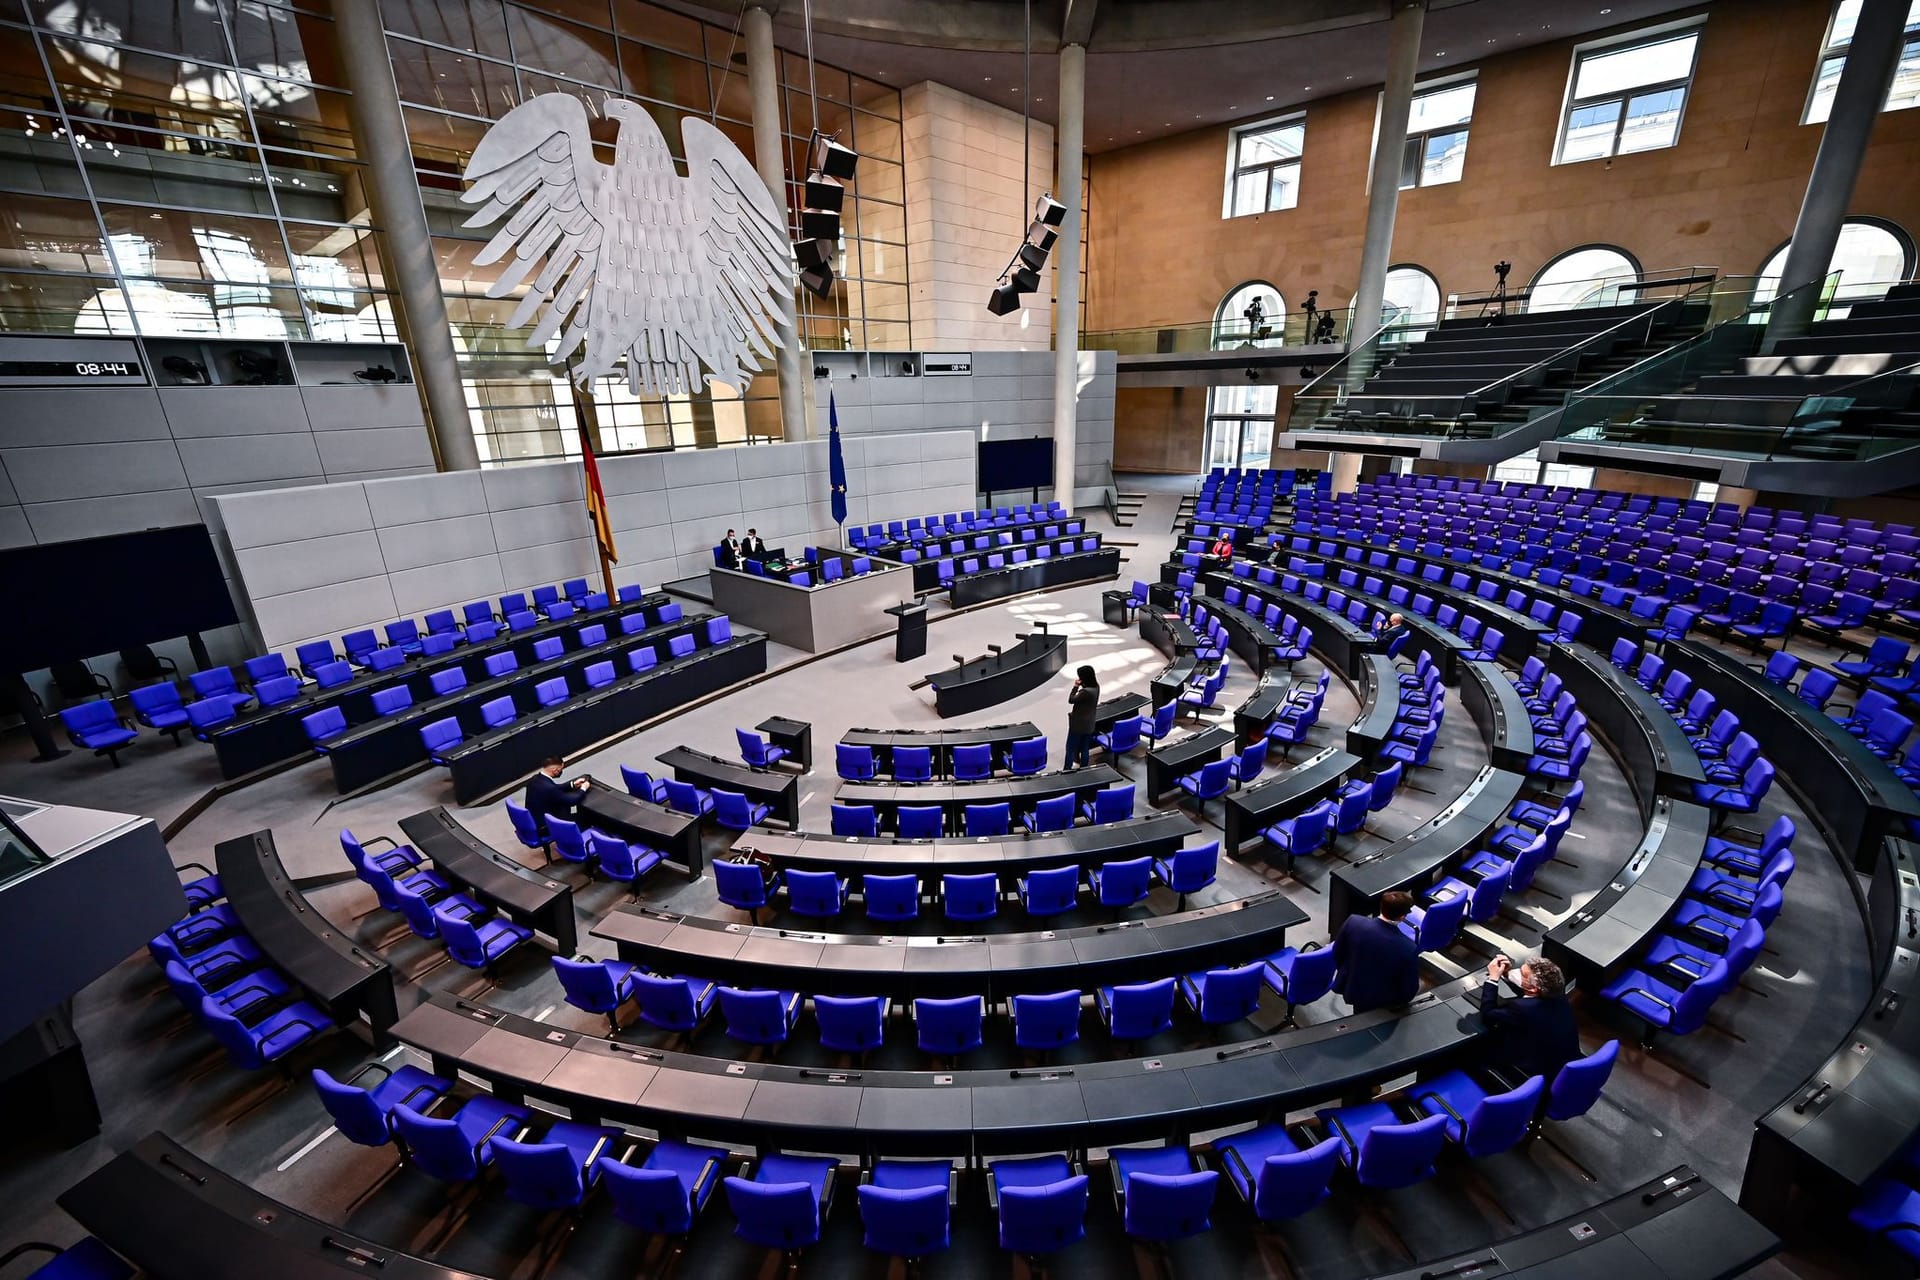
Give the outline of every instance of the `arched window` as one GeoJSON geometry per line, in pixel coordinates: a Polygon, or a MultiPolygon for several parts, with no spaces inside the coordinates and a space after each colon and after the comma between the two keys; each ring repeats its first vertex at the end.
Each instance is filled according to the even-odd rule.
{"type": "Polygon", "coordinates": [[[1565,252],[1548,263],[1533,279],[1526,308],[1530,312],[1613,305],[1623,300],[1618,286],[1638,279],[1640,272],[1639,264],[1621,249],[1604,245],[1587,245],[1565,252]]]}
{"type": "MultiPolygon", "coordinates": [[[[1851,219],[1844,222],[1827,271],[1841,274],[1833,301],[1839,304],[1881,295],[1889,285],[1908,279],[1914,269],[1914,250],[1910,238],[1896,225],[1876,220],[1851,219]]],[[[1755,301],[1766,301],[1776,295],[1790,245],[1782,245],[1762,266],[1755,301]]]]}
{"type": "Polygon", "coordinates": [[[1386,328],[1386,341],[1409,341],[1438,323],[1442,295],[1435,278],[1420,266],[1402,265],[1391,269],[1386,276],[1381,319],[1386,328]]]}
{"type": "Polygon", "coordinates": [[[1213,338],[1214,349],[1225,349],[1243,346],[1283,346],[1286,309],[1284,299],[1275,287],[1263,281],[1251,281],[1238,286],[1227,294],[1216,313],[1213,338]]]}

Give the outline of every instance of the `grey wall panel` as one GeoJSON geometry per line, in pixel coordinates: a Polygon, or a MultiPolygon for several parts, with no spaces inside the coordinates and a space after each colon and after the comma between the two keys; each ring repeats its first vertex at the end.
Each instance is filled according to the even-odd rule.
{"type": "Polygon", "coordinates": [[[811,491],[810,473],[790,474],[742,480],[738,486],[738,501],[744,513],[754,513],[769,508],[805,503],[811,491]]]}
{"type": "MultiPolygon", "coordinates": [[[[300,389],[309,423],[315,431],[352,430],[375,426],[407,426],[424,427],[424,418],[418,390],[411,384],[304,387],[300,389]]],[[[424,444],[424,429],[420,434],[424,444]]]]}
{"type": "Polygon", "coordinates": [[[4,394],[4,412],[0,412],[0,449],[138,440],[163,440],[169,437],[167,421],[152,388],[101,388],[9,389],[4,394]]]}
{"type": "MultiPolygon", "coordinates": [[[[665,458],[660,455],[630,455],[599,459],[598,463],[603,489],[611,500],[615,495],[632,493],[655,492],[665,489],[665,458]]],[[[757,448],[746,452],[759,452],[757,448]]]]}
{"type": "Polygon", "coordinates": [[[735,455],[738,451],[731,449],[674,453],[663,455],[665,485],[671,490],[684,486],[712,484],[735,481],[738,477],[735,455]]]}
{"type": "Polygon", "coordinates": [[[696,521],[711,517],[738,518],[742,507],[741,488],[737,481],[729,479],[718,483],[676,485],[666,493],[667,504],[675,522],[696,521]]]}
{"type": "Polygon", "coordinates": [[[0,504],[8,504],[17,505],[19,500],[3,462],[0,460],[0,504]]]}
{"type": "Polygon", "coordinates": [[[583,499],[576,498],[560,504],[521,507],[508,510],[494,510],[490,517],[495,545],[502,553],[549,544],[562,543],[587,536],[590,531],[586,508],[583,499]]]}
{"type": "Polygon", "coordinates": [[[165,440],[1,450],[0,455],[20,499],[25,504],[83,498],[146,493],[188,487],[187,475],[173,441],[165,440]]]}
{"type": "Polygon", "coordinates": [[[177,439],[228,436],[248,436],[264,432],[283,433],[297,429],[306,433],[306,415],[299,388],[291,386],[225,386],[217,387],[163,387],[156,389],[172,435],[177,439]]]}
{"type": "Polygon", "coordinates": [[[301,641],[324,636],[336,637],[346,631],[381,624],[399,615],[390,585],[384,576],[266,597],[252,594],[251,599],[264,644],[269,649],[286,649],[301,641]]]}
{"type": "Polygon", "coordinates": [[[323,471],[331,478],[353,473],[400,470],[432,471],[434,463],[424,432],[416,427],[375,427],[357,430],[333,430],[313,433],[323,471]]]}
{"type": "Polygon", "coordinates": [[[266,435],[258,434],[216,438],[184,439],[175,442],[191,483],[197,485],[229,485],[310,476],[319,479],[324,477],[313,433],[305,431],[266,435]]]}
{"type": "Polygon", "coordinates": [[[387,572],[377,535],[370,531],[357,531],[262,547],[235,549],[235,559],[242,578],[255,600],[331,585],[381,579],[387,572]]]}
{"type": "Polygon", "coordinates": [[[498,555],[503,579],[512,589],[535,584],[559,582],[567,578],[586,576],[593,579],[598,577],[598,558],[591,538],[582,537],[572,541],[553,543],[514,550],[502,549],[498,555]]]}
{"type": "Polygon", "coordinates": [[[459,471],[372,483],[365,485],[365,500],[374,522],[382,527],[449,517],[483,514],[489,510],[481,471],[459,471]]]}
{"type": "Polygon", "coordinates": [[[16,505],[0,505],[0,548],[8,548],[35,544],[35,540],[32,529],[23,509],[16,505]]]}
{"type": "Polygon", "coordinates": [[[378,539],[386,571],[391,574],[446,563],[464,563],[461,557],[495,557],[497,550],[491,517],[485,513],[382,527],[378,531],[378,539]]]}
{"type": "Polygon", "coordinates": [[[453,607],[475,600],[495,601],[510,588],[502,576],[500,557],[491,553],[468,559],[452,560],[417,568],[392,571],[388,576],[398,614],[417,617],[434,610],[453,607]]]}
{"type": "Polygon", "coordinates": [[[332,484],[263,492],[226,495],[213,499],[221,514],[222,523],[236,550],[374,528],[366,491],[360,484],[332,484]]]}
{"type": "Polygon", "coordinates": [[[552,463],[492,468],[480,472],[490,510],[500,511],[562,503],[578,503],[582,496],[582,476],[579,464],[552,463]]]}
{"type": "Polygon", "coordinates": [[[672,518],[666,493],[662,491],[651,491],[642,493],[608,494],[608,521],[616,536],[616,543],[620,542],[619,533],[632,530],[648,530],[671,524],[672,518]]]}

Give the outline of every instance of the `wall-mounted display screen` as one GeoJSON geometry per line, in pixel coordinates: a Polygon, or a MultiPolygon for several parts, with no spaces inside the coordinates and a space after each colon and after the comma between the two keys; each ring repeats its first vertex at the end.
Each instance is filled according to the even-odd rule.
{"type": "Polygon", "coordinates": [[[981,441],[978,447],[978,488],[988,492],[1050,487],[1054,482],[1053,460],[1053,441],[1049,436],[995,441],[981,441]]]}

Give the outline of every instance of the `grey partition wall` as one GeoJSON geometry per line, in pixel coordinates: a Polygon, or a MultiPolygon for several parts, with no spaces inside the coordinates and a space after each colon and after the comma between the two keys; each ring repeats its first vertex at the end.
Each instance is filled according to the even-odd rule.
{"type": "Polygon", "coordinates": [[[813,654],[891,630],[895,621],[881,610],[914,598],[913,573],[907,566],[897,566],[804,588],[781,580],[723,568],[710,569],[709,580],[715,607],[755,630],[763,631],[778,642],[813,654]]]}
{"type": "MultiPolygon", "coordinates": [[[[582,576],[598,583],[599,569],[582,496],[582,467],[562,461],[223,496],[213,499],[262,648],[274,649],[537,585],[582,576]]],[[[712,568],[711,550],[729,529],[756,527],[771,546],[836,545],[842,540],[831,516],[826,441],[603,457],[599,465],[620,561],[613,573],[615,584],[641,583],[651,588],[712,568]]],[[[849,521],[892,519],[971,506],[973,437],[963,430],[847,439],[849,521]]]]}

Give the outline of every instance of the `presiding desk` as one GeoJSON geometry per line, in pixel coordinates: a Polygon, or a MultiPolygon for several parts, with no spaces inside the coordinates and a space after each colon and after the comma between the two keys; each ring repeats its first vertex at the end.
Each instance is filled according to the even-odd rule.
{"type": "Polygon", "coordinates": [[[397,1014],[392,972],[385,961],[356,943],[306,902],[282,865],[270,831],[263,830],[217,843],[214,863],[227,899],[246,934],[276,967],[337,1023],[365,1017],[378,1042],[393,1024],[397,1014]]]}
{"type": "Polygon", "coordinates": [[[1067,637],[1032,632],[1021,637],[1018,644],[999,653],[966,661],[958,666],[932,674],[927,680],[935,690],[938,715],[945,717],[974,713],[1040,687],[1067,664],[1067,637]]]}
{"type": "MultiPolygon", "coordinates": [[[[882,610],[914,597],[913,574],[905,567],[874,559],[870,572],[855,575],[843,568],[843,577],[825,582],[821,563],[802,563],[792,569],[810,574],[810,585],[799,586],[781,577],[716,567],[707,572],[714,606],[748,627],[764,632],[780,643],[807,653],[822,653],[873,636],[880,627],[882,610]]],[[[827,560],[848,564],[843,553],[823,550],[819,553],[827,560]]]]}
{"type": "Polygon", "coordinates": [[[1116,577],[1119,571],[1120,553],[1117,548],[1104,547],[1093,551],[1033,560],[999,569],[955,576],[949,595],[953,608],[958,608],[1084,581],[1116,577]]]}
{"type": "Polygon", "coordinates": [[[959,746],[988,745],[997,760],[1005,755],[1014,742],[1041,736],[1041,732],[1031,721],[1012,724],[945,730],[889,730],[858,728],[848,731],[840,740],[841,744],[868,747],[873,753],[878,773],[889,776],[893,773],[892,752],[894,747],[926,747],[930,751],[932,771],[936,777],[951,776],[952,748],[959,746]]]}
{"type": "Polygon", "coordinates": [[[1306,923],[1308,915],[1276,890],[1265,890],[1245,899],[1176,913],[1076,928],[982,935],[843,935],[789,928],[756,927],[633,904],[618,908],[591,929],[592,936],[616,943],[621,960],[661,973],[685,974],[743,987],[767,987],[816,995],[880,995],[896,1001],[978,994],[993,1005],[1015,994],[1047,993],[1153,980],[1261,959],[1283,948],[1287,929],[1306,923]]]}
{"type": "Polygon", "coordinates": [[[681,814],[594,779],[575,813],[581,828],[596,828],[618,838],[656,850],[691,881],[699,878],[704,868],[701,820],[697,815],[681,814]]]}
{"type": "Polygon", "coordinates": [[[556,953],[570,958],[579,950],[571,887],[529,868],[486,844],[458,823],[442,806],[404,817],[398,824],[408,843],[431,861],[439,875],[504,916],[553,939],[556,953]]]}
{"type": "Polygon", "coordinates": [[[1334,868],[1328,880],[1329,933],[1336,934],[1350,914],[1373,912],[1384,893],[1401,890],[1417,893],[1439,878],[1453,864],[1478,849],[1480,840],[1497,826],[1523,790],[1523,776],[1488,766],[1468,785],[1461,795],[1427,822],[1385,848],[1334,868]]]}
{"type": "Polygon", "coordinates": [[[922,784],[896,784],[880,782],[842,782],[835,798],[840,804],[876,806],[885,824],[901,806],[940,806],[945,813],[948,830],[960,830],[965,806],[1010,803],[1013,820],[1042,800],[1069,793],[1084,799],[1096,790],[1128,781],[1113,765],[1104,763],[1071,772],[1053,772],[969,782],[922,784]]]}
{"type": "Polygon", "coordinates": [[[1200,827],[1179,812],[1163,811],[1120,822],[1047,833],[1016,832],[1004,837],[944,837],[928,840],[887,837],[847,837],[805,832],[777,833],[756,831],[743,835],[733,846],[734,855],[758,854],[777,867],[831,871],[841,876],[915,874],[928,884],[947,874],[1025,874],[1035,869],[1063,865],[1090,866],[1148,856],[1166,858],[1201,833],[1200,827]]]}
{"type": "Polygon", "coordinates": [[[536,1099],[563,1107],[575,1121],[619,1123],[760,1150],[830,1151],[866,1157],[887,1155],[985,1157],[1159,1141],[1309,1108],[1408,1074],[1429,1075],[1468,1058],[1482,1033],[1476,1006],[1466,996],[1478,975],[1424,993],[1403,1010],[1377,1010],[1225,1047],[1206,1047],[1138,1058],[1034,1068],[929,1071],[837,1070],[722,1059],[610,1043],[603,1035],[571,1031],[435,993],[395,1027],[399,1039],[429,1056],[436,1073],[480,1080],[499,1097],[536,1099]]]}
{"type": "Polygon", "coordinates": [[[1542,953],[1560,965],[1569,978],[1595,991],[1626,968],[1629,957],[1662,928],[1675,910],[1703,859],[1711,821],[1710,811],[1696,804],[1662,797],[1656,800],[1645,837],[1610,881],[1574,913],[1544,935],[1542,953]]]}
{"type": "Polygon", "coordinates": [[[672,769],[675,779],[705,789],[717,788],[744,794],[751,803],[769,806],[772,817],[791,827],[797,827],[799,818],[799,776],[788,772],[754,769],[744,764],[678,745],[658,755],[656,760],[672,769]]]}

